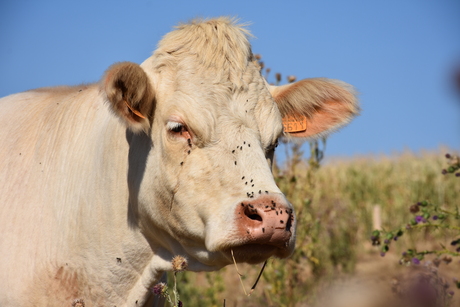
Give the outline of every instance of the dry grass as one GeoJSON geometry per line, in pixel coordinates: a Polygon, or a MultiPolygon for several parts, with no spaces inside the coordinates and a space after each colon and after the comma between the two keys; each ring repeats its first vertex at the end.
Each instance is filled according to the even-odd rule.
{"type": "MultiPolygon", "coordinates": [[[[383,259],[379,250],[371,246],[369,238],[372,228],[372,213],[375,205],[380,205],[382,226],[389,229],[405,225],[411,217],[408,207],[419,200],[426,200],[445,206],[455,206],[460,204],[460,179],[453,176],[443,176],[440,171],[445,166],[444,149],[438,152],[414,154],[409,152],[387,157],[361,157],[349,159],[332,159],[316,170],[308,161],[299,159],[300,151],[291,156],[291,165],[275,171],[275,178],[280,187],[294,205],[298,219],[297,247],[293,256],[286,260],[270,259],[256,291],[248,298],[244,294],[233,266],[214,273],[187,273],[179,283],[179,290],[184,303],[189,306],[223,306],[224,299],[227,306],[351,306],[379,307],[392,301],[396,307],[395,281],[400,288],[408,288],[411,280],[418,280],[412,268],[400,266],[398,262],[401,251],[412,246],[432,248],[440,243],[448,244],[457,233],[424,233],[416,235],[404,235],[383,259]]],[[[457,271],[460,279],[460,266],[457,260],[448,265],[441,265],[439,272],[423,271],[423,274],[437,275],[433,278],[443,290],[441,283],[452,279],[457,271]]],[[[255,280],[261,267],[256,266],[238,265],[239,269],[245,276],[244,281],[248,289],[255,280]]],[[[455,293],[453,306],[460,306],[460,293],[455,293]]],[[[406,301],[404,306],[411,306],[406,301]]]]}

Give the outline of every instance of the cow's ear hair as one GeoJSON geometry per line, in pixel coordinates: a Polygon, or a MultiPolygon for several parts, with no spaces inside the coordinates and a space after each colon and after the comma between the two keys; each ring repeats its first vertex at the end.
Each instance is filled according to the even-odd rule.
{"type": "Polygon", "coordinates": [[[301,80],[297,82],[281,86],[270,86],[270,91],[277,104],[283,118],[283,122],[285,134],[293,137],[308,138],[313,139],[325,136],[349,123],[359,112],[359,106],[355,91],[352,86],[342,81],[322,78],[316,78],[301,80]]]}
{"type": "Polygon", "coordinates": [[[146,131],[150,128],[152,118],[155,105],[155,101],[154,92],[149,78],[143,69],[137,64],[129,62],[122,62],[115,64],[108,68],[101,81],[101,90],[106,97],[113,111],[127,124],[128,128],[135,132],[146,131]]]}

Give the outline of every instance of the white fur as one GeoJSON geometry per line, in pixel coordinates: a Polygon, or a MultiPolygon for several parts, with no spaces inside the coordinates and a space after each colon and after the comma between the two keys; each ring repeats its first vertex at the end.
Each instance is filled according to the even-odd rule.
{"type": "MultiPolygon", "coordinates": [[[[90,306],[142,306],[150,300],[149,288],[157,282],[164,271],[171,269],[170,261],[175,254],[188,257],[190,270],[216,270],[232,262],[229,254],[223,249],[245,243],[237,234],[234,215],[236,206],[247,198],[248,187],[240,180],[243,176],[254,180],[254,191],[261,189],[283,201],[284,197],[275,184],[265,154],[282,132],[281,115],[252,57],[246,30],[227,18],[220,18],[180,26],[164,38],[156,52],[141,65],[151,83],[155,99],[155,108],[142,123],[150,123],[147,132],[133,133],[111,108],[104,88],[96,85],[42,89],[11,95],[0,100],[0,164],[0,205],[0,255],[0,306],[69,306],[73,300],[81,298],[90,306]],[[193,143],[169,133],[183,121],[193,138],[193,143]]],[[[295,233],[289,243],[290,252],[294,246],[295,233]]]]}

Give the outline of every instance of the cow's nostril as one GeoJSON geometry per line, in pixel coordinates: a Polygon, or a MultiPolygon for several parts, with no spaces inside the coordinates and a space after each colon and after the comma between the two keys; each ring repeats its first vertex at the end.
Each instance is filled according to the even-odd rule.
{"type": "Polygon", "coordinates": [[[290,232],[291,230],[292,222],[293,218],[292,214],[290,214],[287,221],[285,230],[290,232]]]}
{"type": "Polygon", "coordinates": [[[259,221],[261,222],[263,221],[262,217],[258,214],[257,209],[255,209],[253,205],[249,204],[246,208],[245,206],[244,214],[250,219],[255,221],[259,221]]]}
{"type": "Polygon", "coordinates": [[[247,216],[252,220],[255,220],[262,221],[262,217],[260,215],[256,214],[251,214],[247,216]]]}

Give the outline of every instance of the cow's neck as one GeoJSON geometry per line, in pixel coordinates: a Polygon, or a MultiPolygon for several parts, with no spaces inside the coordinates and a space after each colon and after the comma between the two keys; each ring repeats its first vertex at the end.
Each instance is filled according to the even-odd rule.
{"type": "MultiPolygon", "coordinates": [[[[78,295],[86,301],[97,304],[99,297],[112,296],[108,299],[116,304],[124,303],[128,306],[142,306],[149,296],[149,287],[160,278],[163,270],[161,257],[155,256],[149,244],[136,225],[131,222],[130,211],[128,182],[138,180],[130,177],[133,172],[133,166],[130,160],[137,158],[130,147],[129,140],[131,135],[99,99],[86,99],[77,112],[88,112],[89,116],[84,120],[68,120],[60,123],[62,131],[70,131],[68,136],[72,141],[72,146],[55,148],[53,155],[60,158],[59,165],[48,164],[48,172],[63,172],[68,173],[66,187],[72,187],[73,191],[59,191],[48,200],[53,203],[54,214],[61,214],[55,226],[55,240],[62,242],[60,247],[68,252],[56,251],[53,267],[64,276],[75,276],[76,282],[72,295],[78,295]],[[92,288],[98,288],[99,284],[111,284],[113,289],[105,289],[107,293],[87,292],[92,288]],[[78,288],[85,289],[82,293],[78,288]]],[[[50,177],[48,184],[60,185],[54,178],[63,178],[63,176],[50,177]]],[[[88,96],[96,95],[97,88],[92,88],[88,96]]],[[[67,114],[60,114],[63,118],[67,114]]],[[[51,275],[58,273],[51,271],[51,275]]]]}

